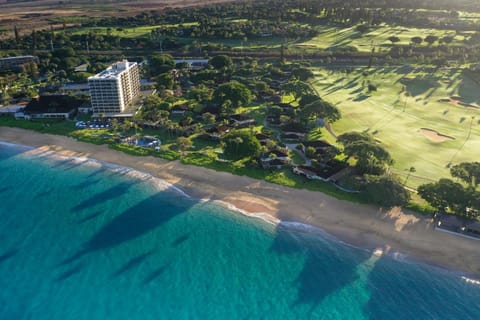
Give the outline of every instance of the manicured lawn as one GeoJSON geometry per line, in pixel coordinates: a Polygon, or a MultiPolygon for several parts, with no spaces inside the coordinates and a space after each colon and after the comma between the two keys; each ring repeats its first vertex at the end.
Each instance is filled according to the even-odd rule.
{"type": "Polygon", "coordinates": [[[21,120],[17,120],[11,117],[0,117],[0,126],[15,127],[37,131],[37,132],[54,134],[63,135],[67,135],[75,130],[75,125],[73,121],[69,121],[52,119],[21,120]]]}
{"type": "Polygon", "coordinates": [[[342,112],[342,119],[331,126],[337,135],[349,131],[367,131],[374,135],[390,152],[395,160],[393,171],[406,180],[410,166],[417,170],[408,178],[408,186],[413,187],[443,177],[449,177],[449,165],[465,161],[478,161],[478,150],[480,150],[480,109],[469,108],[438,100],[460,95],[466,103],[480,105],[480,85],[475,82],[460,69],[441,69],[404,66],[399,68],[393,67],[370,69],[366,76],[362,74],[366,69],[358,69],[348,74],[336,71],[318,68],[315,70],[316,78],[314,85],[324,99],[336,105],[342,112]],[[420,133],[420,128],[427,128],[454,138],[454,140],[439,142],[433,142],[420,133]],[[369,81],[379,87],[376,92],[368,93],[366,88],[369,81]]]}
{"type": "MultiPolygon", "coordinates": [[[[401,40],[395,44],[402,45],[409,45],[412,37],[419,36],[423,38],[428,35],[434,35],[440,37],[447,36],[454,36],[454,40],[451,44],[460,44],[469,34],[457,33],[453,30],[424,29],[418,28],[409,28],[401,26],[395,26],[384,25],[372,28],[363,34],[355,30],[355,26],[347,28],[331,26],[318,26],[317,29],[320,33],[319,35],[306,42],[294,44],[293,47],[307,49],[326,49],[335,50],[347,46],[355,46],[359,51],[370,52],[373,43],[377,50],[384,51],[389,50],[392,44],[388,39],[391,36],[396,36],[401,40]]],[[[420,45],[427,45],[426,42],[420,45]]],[[[434,46],[439,43],[435,42],[434,46]]]]}

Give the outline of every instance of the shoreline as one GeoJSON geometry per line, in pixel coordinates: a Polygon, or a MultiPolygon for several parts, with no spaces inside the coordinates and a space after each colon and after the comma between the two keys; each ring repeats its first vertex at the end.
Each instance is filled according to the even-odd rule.
{"type": "Polygon", "coordinates": [[[109,148],[105,145],[96,145],[77,141],[71,137],[44,134],[17,128],[0,127],[0,141],[34,147],[29,152],[36,154],[50,152],[71,158],[86,158],[134,169],[165,181],[192,197],[201,201],[213,201],[246,215],[256,217],[274,223],[312,226],[333,236],[340,241],[353,246],[387,254],[393,256],[400,254],[435,266],[480,276],[480,241],[463,238],[434,230],[432,219],[419,216],[399,208],[386,209],[371,205],[359,204],[337,199],[319,192],[291,188],[266,182],[243,176],[237,176],[227,173],[152,157],[136,157],[109,148]]]}

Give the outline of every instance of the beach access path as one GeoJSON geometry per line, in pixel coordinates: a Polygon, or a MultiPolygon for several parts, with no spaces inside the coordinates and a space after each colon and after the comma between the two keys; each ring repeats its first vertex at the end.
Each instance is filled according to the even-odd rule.
{"type": "Polygon", "coordinates": [[[270,221],[277,222],[282,221],[291,221],[303,223],[318,227],[347,243],[357,246],[393,254],[397,252],[428,262],[457,270],[480,275],[480,241],[464,238],[434,230],[433,220],[398,208],[383,208],[376,206],[353,203],[337,199],[319,192],[291,188],[266,182],[243,176],[238,176],[205,168],[182,164],[178,161],[169,161],[153,157],[137,157],[113,150],[104,145],[95,145],[77,141],[69,137],[38,133],[24,129],[0,127],[0,141],[30,146],[35,148],[27,152],[33,155],[51,151],[68,157],[85,157],[128,167],[147,173],[164,180],[181,189],[194,198],[223,201],[249,213],[267,213],[270,221]]]}

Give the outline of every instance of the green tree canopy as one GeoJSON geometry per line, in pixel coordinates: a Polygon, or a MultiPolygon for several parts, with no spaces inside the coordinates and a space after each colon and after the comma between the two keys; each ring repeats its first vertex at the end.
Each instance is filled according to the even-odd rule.
{"type": "Polygon", "coordinates": [[[399,42],[400,40],[400,38],[396,36],[391,36],[387,39],[390,41],[394,44],[395,43],[399,42]]]}
{"type": "Polygon", "coordinates": [[[243,130],[235,131],[230,133],[223,138],[223,142],[225,146],[224,151],[225,156],[234,159],[239,159],[247,157],[254,157],[258,155],[261,149],[261,146],[257,138],[251,133],[243,130]]]}
{"type": "Polygon", "coordinates": [[[302,96],[299,102],[299,106],[302,107],[309,104],[310,103],[315,101],[320,98],[319,97],[319,96],[315,94],[306,94],[302,96]]]}
{"type": "Polygon", "coordinates": [[[233,64],[232,60],[229,56],[223,55],[218,55],[213,57],[209,60],[209,64],[213,66],[214,68],[218,70],[223,69],[229,67],[233,64]]]}
{"type": "Polygon", "coordinates": [[[315,94],[310,86],[310,85],[305,82],[297,80],[295,81],[290,81],[281,85],[281,89],[284,93],[288,94],[292,94],[294,96],[295,100],[297,100],[303,96],[309,94],[315,94]]]}
{"type": "Polygon", "coordinates": [[[357,164],[356,166],[360,174],[370,174],[379,175],[384,173],[387,166],[393,164],[393,160],[390,155],[389,152],[376,142],[372,137],[365,133],[353,132],[340,135],[337,140],[344,145],[344,154],[348,157],[353,157],[357,159],[357,164]]]}
{"type": "Polygon", "coordinates": [[[418,36],[415,36],[411,38],[411,42],[416,45],[418,45],[422,43],[423,41],[423,39],[422,38],[418,36]]]}
{"type": "Polygon", "coordinates": [[[193,143],[192,140],[186,137],[178,137],[176,141],[178,148],[182,153],[182,154],[187,150],[192,147],[193,143]]]}
{"type": "Polygon", "coordinates": [[[240,106],[240,104],[247,104],[251,102],[252,98],[252,94],[250,90],[244,85],[236,81],[230,81],[232,82],[225,83],[221,85],[214,91],[213,96],[213,101],[219,104],[219,105],[223,105],[227,100],[230,100],[233,106],[236,107],[240,106]]]}
{"type": "Polygon", "coordinates": [[[161,90],[164,89],[173,89],[174,83],[174,79],[171,73],[168,72],[160,74],[157,78],[157,88],[161,90]]]}
{"type": "Polygon", "coordinates": [[[452,176],[460,179],[475,189],[480,183],[480,162],[464,162],[451,167],[450,172],[452,176]]]}
{"type": "Polygon", "coordinates": [[[391,176],[387,175],[378,176],[370,175],[366,175],[366,186],[365,191],[367,196],[371,201],[380,205],[389,206],[401,206],[407,204],[410,198],[410,195],[406,189],[402,186],[400,182],[395,179],[391,176]]]}
{"type": "Polygon", "coordinates": [[[173,58],[171,55],[165,54],[161,54],[159,55],[154,55],[149,58],[149,65],[150,73],[153,75],[164,73],[170,71],[175,67],[175,63],[173,58]]]}
{"type": "Polygon", "coordinates": [[[466,209],[471,206],[472,194],[460,184],[448,179],[440,179],[438,182],[421,185],[418,189],[418,194],[435,208],[442,212],[447,211],[462,215],[466,215],[466,209]]]}
{"type": "Polygon", "coordinates": [[[306,81],[314,77],[314,76],[313,72],[309,69],[304,67],[299,67],[301,68],[296,68],[292,70],[292,75],[302,81],[306,81]]]}
{"type": "Polygon", "coordinates": [[[345,146],[353,143],[361,141],[370,142],[374,143],[374,139],[368,134],[363,132],[359,132],[353,131],[352,132],[348,132],[338,136],[337,141],[345,146]]]}
{"type": "Polygon", "coordinates": [[[438,36],[433,35],[429,35],[425,37],[424,41],[426,42],[430,45],[431,45],[436,41],[439,39],[438,36]]]}
{"type": "Polygon", "coordinates": [[[301,113],[302,114],[310,118],[311,117],[318,118],[322,118],[330,122],[334,122],[340,119],[341,117],[340,111],[336,107],[325,101],[320,98],[318,98],[312,102],[311,102],[303,107],[301,113]]]}

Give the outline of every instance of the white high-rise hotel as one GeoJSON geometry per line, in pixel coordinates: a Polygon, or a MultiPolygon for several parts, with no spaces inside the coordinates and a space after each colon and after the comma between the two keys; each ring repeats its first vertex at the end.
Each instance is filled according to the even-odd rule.
{"type": "Polygon", "coordinates": [[[125,60],[113,64],[105,70],[94,76],[88,78],[89,90],[91,97],[92,108],[94,114],[111,114],[124,112],[132,103],[139,94],[140,90],[140,85],[139,68],[137,64],[125,60]]]}

